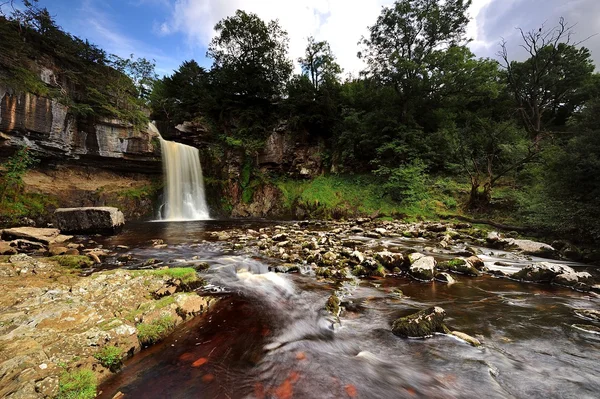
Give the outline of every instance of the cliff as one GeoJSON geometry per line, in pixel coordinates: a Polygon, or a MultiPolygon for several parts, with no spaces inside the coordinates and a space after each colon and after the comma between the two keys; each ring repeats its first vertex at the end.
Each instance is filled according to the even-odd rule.
{"type": "Polygon", "coordinates": [[[17,92],[0,84],[0,155],[6,156],[22,145],[32,149],[37,156],[50,164],[60,164],[74,162],[79,165],[91,166],[118,171],[156,174],[161,172],[160,149],[156,135],[148,130],[137,129],[131,124],[117,119],[99,118],[82,118],[74,116],[69,108],[55,99],[38,96],[27,92],[17,92]]]}

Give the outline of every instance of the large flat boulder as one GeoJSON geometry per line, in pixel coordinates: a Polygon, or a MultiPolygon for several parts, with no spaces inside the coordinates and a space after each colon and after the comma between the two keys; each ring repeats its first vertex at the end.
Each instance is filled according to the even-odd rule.
{"type": "Polygon", "coordinates": [[[86,233],[114,234],[120,230],[124,224],[124,215],[119,209],[112,207],[84,207],[80,208],[60,208],[55,211],[55,215],[58,227],[62,231],[70,233],[77,233],[81,234],[86,233]]]}
{"type": "Polygon", "coordinates": [[[47,246],[53,244],[62,243],[72,238],[72,236],[62,235],[59,229],[47,228],[22,227],[14,228],[2,230],[2,239],[9,241],[12,240],[19,240],[19,239],[37,242],[41,243],[47,246]]]}

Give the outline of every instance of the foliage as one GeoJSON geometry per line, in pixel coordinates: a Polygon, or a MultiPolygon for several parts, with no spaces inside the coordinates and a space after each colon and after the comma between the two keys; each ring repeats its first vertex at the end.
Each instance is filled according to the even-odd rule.
{"type": "Polygon", "coordinates": [[[325,82],[334,82],[338,80],[338,76],[342,71],[341,67],[337,63],[329,45],[328,41],[316,41],[312,36],[308,38],[308,43],[305,52],[305,56],[298,59],[303,72],[310,80],[314,89],[318,91],[319,87],[325,82]]]}
{"type": "Polygon", "coordinates": [[[385,182],[382,186],[383,192],[397,202],[404,204],[414,203],[426,197],[426,183],[425,166],[422,161],[417,160],[403,166],[395,168],[390,168],[382,166],[374,172],[378,176],[383,177],[385,182]]]}
{"type": "Polygon", "coordinates": [[[123,352],[122,349],[110,345],[104,347],[97,353],[94,356],[100,363],[103,366],[109,369],[114,372],[118,371],[121,367],[123,362],[122,359],[123,352]]]}
{"type": "Polygon", "coordinates": [[[175,326],[175,322],[171,316],[165,315],[149,323],[141,323],[136,326],[138,330],[138,339],[142,345],[150,345],[155,343],[159,341],[165,337],[175,326]]]}
{"type": "Polygon", "coordinates": [[[97,382],[96,377],[93,371],[83,369],[81,370],[76,370],[69,372],[65,371],[60,375],[59,384],[59,391],[56,399],[93,399],[96,395],[96,390],[97,382]]]}

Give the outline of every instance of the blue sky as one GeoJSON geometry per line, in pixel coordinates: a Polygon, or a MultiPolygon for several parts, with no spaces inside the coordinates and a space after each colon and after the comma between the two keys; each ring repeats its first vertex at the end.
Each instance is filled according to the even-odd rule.
{"type": "MultiPolygon", "coordinates": [[[[216,22],[240,9],[256,13],[265,20],[277,19],[290,36],[290,58],[295,60],[302,55],[308,35],[328,41],[345,72],[356,74],[363,66],[356,56],[359,38],[366,33],[366,28],[374,23],[382,7],[393,4],[393,0],[78,0],[39,0],[40,6],[48,8],[59,24],[66,31],[97,44],[108,52],[127,58],[130,54],[155,60],[159,75],[171,74],[185,60],[194,59],[201,65],[209,67],[211,63],[205,56],[207,46],[214,33],[213,28],[216,22]]],[[[494,57],[502,36],[508,41],[509,49],[516,59],[524,58],[518,47],[519,37],[515,27],[520,26],[527,30],[536,29],[543,24],[554,25],[562,15],[571,23],[577,23],[575,39],[582,40],[591,36],[584,44],[590,49],[597,64],[600,57],[600,36],[593,36],[600,32],[600,0],[474,0],[469,10],[472,20],[468,28],[468,36],[473,39],[469,46],[478,57],[494,57]]]]}

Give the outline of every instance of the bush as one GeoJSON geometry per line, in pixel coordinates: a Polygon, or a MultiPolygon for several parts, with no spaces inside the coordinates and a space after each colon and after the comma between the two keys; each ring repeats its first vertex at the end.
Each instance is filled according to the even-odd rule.
{"type": "Polygon", "coordinates": [[[59,391],[56,399],[93,399],[96,395],[97,382],[95,374],[90,370],[77,370],[70,372],[63,372],[59,379],[59,391]]]}
{"type": "Polygon", "coordinates": [[[109,369],[113,372],[117,371],[121,368],[122,364],[122,351],[121,349],[111,345],[105,347],[99,352],[93,356],[99,361],[101,365],[109,369]]]}
{"type": "Polygon", "coordinates": [[[427,197],[425,166],[421,161],[417,160],[408,164],[395,168],[381,167],[374,172],[377,175],[387,180],[383,185],[384,193],[388,195],[393,199],[403,204],[408,204],[415,203],[427,197]]]}

